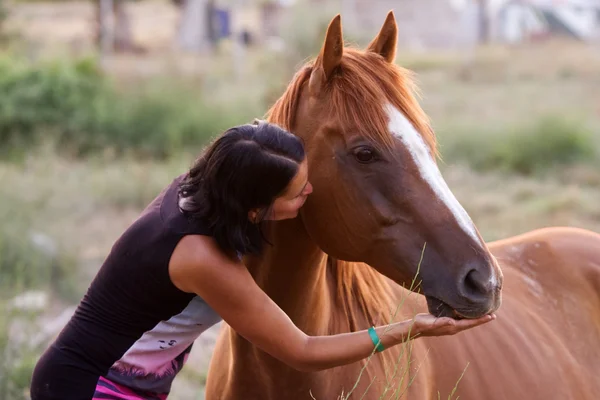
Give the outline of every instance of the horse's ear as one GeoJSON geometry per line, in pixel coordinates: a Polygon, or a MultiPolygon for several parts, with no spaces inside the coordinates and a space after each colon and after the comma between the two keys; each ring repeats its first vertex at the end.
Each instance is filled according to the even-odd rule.
{"type": "Polygon", "coordinates": [[[336,68],[340,65],[342,59],[344,46],[341,21],[341,16],[338,14],[333,18],[328,27],[325,39],[319,55],[316,60],[314,65],[309,84],[312,93],[316,94],[319,90],[331,76],[336,68]]]}
{"type": "Polygon", "coordinates": [[[390,63],[394,63],[396,56],[398,30],[394,13],[391,10],[387,15],[386,19],[379,33],[378,34],[369,45],[367,49],[382,56],[384,59],[390,63]]]}

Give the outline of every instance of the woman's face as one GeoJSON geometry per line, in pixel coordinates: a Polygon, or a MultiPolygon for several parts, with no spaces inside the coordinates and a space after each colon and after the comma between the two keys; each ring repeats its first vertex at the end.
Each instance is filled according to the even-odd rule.
{"type": "Polygon", "coordinates": [[[297,173],[281,196],[277,197],[273,205],[270,215],[265,218],[271,220],[279,220],[295,218],[298,214],[299,210],[305,202],[308,196],[313,190],[312,186],[308,180],[308,164],[306,158],[300,165],[297,173]]]}

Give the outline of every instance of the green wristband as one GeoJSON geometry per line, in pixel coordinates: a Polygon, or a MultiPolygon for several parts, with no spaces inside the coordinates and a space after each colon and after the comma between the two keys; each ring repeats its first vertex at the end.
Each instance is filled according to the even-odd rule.
{"type": "Polygon", "coordinates": [[[370,327],[368,330],[370,336],[377,351],[377,352],[381,352],[385,349],[381,342],[374,328],[375,327],[370,327]]]}

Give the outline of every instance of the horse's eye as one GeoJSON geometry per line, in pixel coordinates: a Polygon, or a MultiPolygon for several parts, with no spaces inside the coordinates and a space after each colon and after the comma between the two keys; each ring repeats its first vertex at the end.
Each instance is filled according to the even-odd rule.
{"type": "Polygon", "coordinates": [[[369,148],[364,147],[357,149],[354,154],[356,159],[361,163],[369,163],[375,160],[375,155],[373,150],[369,148]]]}

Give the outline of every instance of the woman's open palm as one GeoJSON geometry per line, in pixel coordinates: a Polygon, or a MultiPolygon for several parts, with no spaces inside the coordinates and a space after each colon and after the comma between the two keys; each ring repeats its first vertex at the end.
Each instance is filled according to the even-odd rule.
{"type": "Polygon", "coordinates": [[[413,330],[417,336],[440,336],[453,335],[468,329],[490,322],[496,318],[495,314],[487,315],[477,319],[465,319],[457,320],[447,317],[436,317],[430,314],[417,314],[414,318],[414,323],[413,330]]]}

